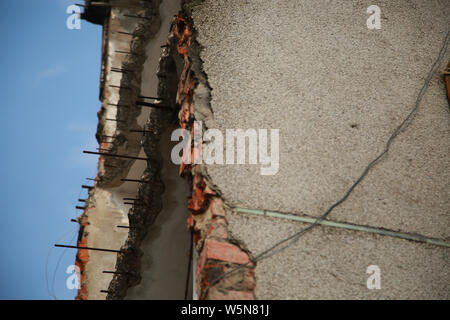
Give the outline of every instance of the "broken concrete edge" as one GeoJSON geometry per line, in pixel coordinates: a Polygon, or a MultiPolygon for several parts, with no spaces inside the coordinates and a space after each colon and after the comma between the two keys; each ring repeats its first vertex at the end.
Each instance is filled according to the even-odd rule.
{"type": "MultiPolygon", "coordinates": [[[[135,107],[140,92],[141,75],[146,56],[145,49],[148,42],[157,32],[160,26],[159,9],[160,0],[142,2],[138,5],[130,0],[130,8],[122,7],[112,7],[110,16],[105,22],[104,29],[105,44],[115,40],[122,46],[129,49],[129,54],[119,53],[119,59],[114,52],[108,52],[108,45],[104,45],[102,63],[107,63],[106,67],[124,70],[121,74],[120,84],[113,82],[111,72],[105,72],[103,89],[101,93],[102,103],[98,114],[99,122],[96,135],[101,150],[108,150],[109,153],[135,156],[139,153],[141,146],[140,141],[136,138],[137,134],[129,132],[129,129],[138,128],[137,119],[142,109],[135,107]],[[105,130],[106,112],[109,108],[115,108],[117,122],[113,140],[109,138],[108,143],[102,138],[107,134],[105,130]],[[133,30],[129,32],[132,36],[117,33],[122,30],[121,21],[127,19],[129,15],[142,17],[146,19],[133,19],[137,21],[133,30]],[[113,102],[114,93],[118,89],[119,100],[113,102]],[[113,60],[119,61],[120,66],[113,65],[113,60]],[[111,85],[120,87],[110,87],[111,85]]],[[[100,156],[98,172],[99,185],[111,187],[121,184],[120,179],[125,176],[135,161],[111,157],[100,156]]]]}
{"type": "MultiPolygon", "coordinates": [[[[148,136],[143,140],[144,149],[148,157],[147,163],[147,167],[141,179],[149,183],[139,183],[138,190],[137,200],[134,205],[130,210],[128,216],[130,228],[128,233],[128,237],[124,245],[120,249],[122,252],[118,254],[115,271],[119,273],[114,275],[112,280],[109,285],[106,299],[113,300],[124,299],[127,293],[127,289],[138,284],[141,280],[140,273],[141,268],[140,265],[142,255],[141,244],[147,234],[149,228],[153,223],[162,209],[162,196],[165,188],[161,176],[161,164],[158,158],[160,137],[161,133],[159,129],[161,121],[155,121],[158,128],[152,127],[156,132],[148,136]]],[[[161,117],[161,110],[157,110],[150,115],[153,119],[161,117]]]]}
{"type": "MultiPolygon", "coordinates": [[[[114,0],[108,10],[90,11],[90,1],[85,1],[85,11],[91,16],[97,14],[101,15],[98,21],[103,21],[103,36],[101,90],[100,96],[102,104],[98,115],[99,121],[96,136],[101,149],[113,146],[107,150],[112,153],[120,152],[137,155],[141,147],[140,142],[127,136],[126,129],[138,126],[136,120],[140,113],[140,108],[130,108],[126,114],[126,122],[122,123],[117,127],[115,137],[111,144],[105,143],[104,138],[104,115],[111,102],[108,87],[108,73],[106,69],[108,54],[108,45],[112,37],[120,28],[120,15],[133,13],[144,17],[131,32],[132,36],[127,38],[122,35],[120,40],[128,39],[128,44],[130,51],[121,62],[120,69],[133,71],[131,72],[123,73],[120,84],[119,100],[116,104],[134,106],[140,92],[141,74],[146,57],[145,52],[146,43],[156,34],[160,24],[159,15],[159,6],[160,0],[153,0],[145,2],[130,0],[126,6],[114,7],[114,0]]],[[[88,211],[93,202],[95,191],[97,186],[102,188],[116,186],[123,177],[129,170],[134,162],[134,160],[113,159],[100,156],[98,160],[98,171],[94,185],[90,190],[85,209],[78,219],[80,226],[78,235],[77,246],[87,247],[88,234],[86,230],[89,225],[89,216],[88,211]]],[[[86,267],[89,261],[89,254],[87,249],[78,249],[74,263],[79,269],[79,279],[80,287],[75,300],[88,300],[88,295],[86,267]]],[[[135,248],[133,240],[126,242],[118,256],[118,260],[134,261],[140,253],[135,248]]],[[[117,114],[118,119],[123,112],[118,107],[117,114]]],[[[139,194],[145,191],[145,186],[139,188],[139,194]]],[[[135,273],[131,273],[132,280],[136,281],[135,273]]],[[[149,202],[144,202],[144,207],[150,207],[149,202]]],[[[136,220],[141,220],[140,215],[136,214],[136,220]]],[[[140,237],[130,236],[131,240],[140,237]]],[[[134,234],[133,228],[129,232],[134,234]]],[[[138,208],[137,211],[146,209],[138,208]]],[[[134,224],[139,225],[139,221],[134,224]]],[[[159,185],[155,182],[154,186],[159,185]]]]}
{"type": "MultiPolygon", "coordinates": [[[[202,145],[192,140],[191,155],[183,153],[180,168],[180,175],[187,177],[192,183],[192,195],[188,202],[190,213],[187,223],[193,234],[195,249],[198,255],[197,263],[194,268],[196,282],[194,285],[198,298],[208,300],[250,300],[255,299],[255,280],[254,269],[256,265],[251,260],[251,254],[243,245],[233,238],[228,229],[227,214],[228,209],[216,186],[212,183],[204,166],[197,164],[186,164],[182,161],[190,157],[195,160],[202,145]],[[239,268],[235,273],[227,273],[235,268],[239,268]]],[[[211,98],[210,93],[212,89],[208,84],[207,77],[202,68],[202,62],[200,57],[201,45],[196,39],[196,34],[193,22],[190,18],[189,1],[185,1],[182,5],[183,11],[175,19],[173,31],[176,38],[178,55],[183,59],[183,68],[180,78],[177,95],[177,103],[180,107],[179,118],[179,127],[191,131],[191,137],[195,137],[193,125],[194,120],[208,121],[213,115],[210,103],[211,98]]]]}
{"type": "Polygon", "coordinates": [[[165,111],[159,110],[153,110],[150,115],[145,128],[153,133],[145,135],[142,142],[145,152],[148,158],[147,162],[147,166],[141,179],[148,183],[139,183],[138,190],[137,200],[134,205],[130,210],[128,216],[130,227],[127,240],[121,248],[122,253],[118,254],[116,265],[117,274],[114,274],[113,278],[108,288],[107,300],[117,300],[124,299],[129,288],[140,283],[141,259],[143,254],[140,248],[143,241],[148,232],[149,228],[153,223],[162,209],[162,196],[165,190],[161,175],[160,144],[159,146],[164,120],[164,115],[165,111]]]}

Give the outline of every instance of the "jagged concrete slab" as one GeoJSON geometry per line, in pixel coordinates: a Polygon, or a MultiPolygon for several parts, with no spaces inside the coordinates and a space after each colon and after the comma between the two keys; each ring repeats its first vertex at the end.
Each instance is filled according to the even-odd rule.
{"type": "MultiPolygon", "coordinates": [[[[121,8],[113,7],[104,23],[102,69],[100,92],[102,107],[98,113],[99,121],[97,132],[97,137],[101,151],[119,155],[146,156],[140,142],[142,135],[128,131],[144,125],[150,112],[133,107],[137,96],[141,91],[141,72],[146,69],[145,60],[145,48],[148,41],[157,31],[160,25],[159,16],[153,19],[136,19],[136,14],[149,15],[152,9],[157,12],[158,3],[148,2],[146,6],[137,6],[135,0],[122,4],[121,8]],[[111,71],[115,68],[131,71],[126,73],[111,71]],[[122,108],[116,105],[125,105],[126,111],[122,108]]],[[[126,243],[129,229],[118,226],[129,226],[128,213],[131,205],[124,203],[124,198],[135,198],[138,192],[138,185],[134,182],[124,182],[120,179],[139,179],[146,167],[146,162],[119,159],[101,156],[95,185],[90,190],[86,208],[80,219],[81,224],[79,244],[84,247],[119,250],[126,243]]],[[[113,274],[103,271],[115,271],[118,255],[112,252],[90,251],[79,249],[77,262],[81,264],[81,287],[77,299],[105,299],[113,274]]]]}

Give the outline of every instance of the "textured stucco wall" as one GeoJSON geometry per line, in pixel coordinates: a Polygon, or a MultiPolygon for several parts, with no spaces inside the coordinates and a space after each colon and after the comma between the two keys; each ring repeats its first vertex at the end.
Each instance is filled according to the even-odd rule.
{"type": "MultiPolygon", "coordinates": [[[[317,216],[343,195],[364,168],[382,149],[388,137],[412,108],[428,71],[436,58],[449,26],[450,4],[448,0],[375,2],[371,1],[304,1],[292,0],[270,1],[207,0],[203,1],[189,1],[198,41],[203,48],[200,55],[211,89],[211,106],[214,116],[207,124],[210,129],[256,128],[280,128],[280,169],[275,176],[261,176],[256,165],[208,165],[207,169],[212,181],[222,192],[226,203],[232,206],[274,210],[312,216],[317,216]],[[367,8],[373,4],[379,5],[382,13],[382,30],[369,30],[366,26],[367,8]]],[[[257,298],[449,298],[449,250],[419,243],[340,230],[319,227],[301,238],[295,246],[257,264],[257,298]],[[372,264],[379,265],[382,273],[382,290],[370,291],[366,288],[366,267],[372,264]]],[[[374,169],[344,204],[332,212],[330,219],[420,234],[441,239],[449,239],[449,209],[448,182],[450,177],[449,148],[449,112],[442,76],[436,73],[413,123],[395,141],[387,158],[374,169]]],[[[255,254],[301,228],[303,224],[253,216],[229,214],[228,218],[232,233],[255,254]]]]}

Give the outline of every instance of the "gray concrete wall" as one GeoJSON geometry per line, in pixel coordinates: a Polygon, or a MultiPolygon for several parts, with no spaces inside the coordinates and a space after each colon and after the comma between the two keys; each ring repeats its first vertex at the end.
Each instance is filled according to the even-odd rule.
{"type": "MultiPolygon", "coordinates": [[[[163,198],[163,209],[159,214],[155,221],[148,231],[148,234],[144,240],[141,249],[144,254],[141,260],[141,282],[127,291],[126,299],[136,300],[145,299],[176,299],[181,300],[185,299],[186,284],[188,275],[191,240],[190,232],[185,224],[189,214],[187,207],[187,200],[189,193],[188,184],[178,175],[179,167],[170,162],[170,151],[175,143],[164,143],[161,148],[161,153],[163,157],[163,168],[161,173],[165,187],[163,198]]],[[[171,130],[168,130],[162,137],[162,141],[170,141],[171,130]]],[[[188,289],[189,298],[193,289],[188,289]]]]}
{"type": "MultiPolygon", "coordinates": [[[[123,197],[136,198],[138,184],[134,182],[119,182],[114,183],[115,187],[108,186],[96,186],[91,193],[91,199],[88,207],[89,225],[85,227],[87,242],[88,247],[102,248],[119,250],[128,237],[128,229],[118,228],[117,225],[128,226],[129,224],[127,215],[131,205],[124,204],[123,197]]],[[[89,260],[86,267],[88,297],[92,300],[102,300],[106,298],[106,294],[100,290],[107,290],[113,275],[103,273],[103,271],[114,271],[116,266],[117,254],[108,252],[89,251],[89,260]]],[[[112,30],[108,30],[108,55],[105,59],[107,67],[120,67],[125,59],[126,55],[115,52],[116,50],[131,51],[130,36],[125,37],[112,30]]],[[[110,84],[120,85],[124,74],[111,72],[108,68],[106,78],[106,98],[103,102],[106,106],[103,117],[110,119],[119,119],[117,107],[108,105],[108,103],[115,104],[120,103],[121,97],[118,89],[109,87],[110,84]]],[[[116,22],[121,26],[116,29],[128,32],[132,32],[138,25],[136,19],[124,16],[124,12],[114,7],[111,14],[110,23],[116,22]]],[[[146,166],[146,161],[134,161],[124,172],[116,171],[116,182],[123,173],[124,178],[131,179],[139,179],[146,166]]],[[[141,157],[146,156],[140,144],[140,136],[136,134],[125,146],[121,146],[115,153],[124,154],[135,152],[141,157]]],[[[102,134],[113,136],[118,132],[118,122],[100,119],[103,125],[102,134]]],[[[132,126],[142,126],[148,117],[149,111],[143,108],[132,121],[132,126]]],[[[151,68],[150,59],[146,60],[142,70],[143,74],[151,68]]],[[[99,168],[99,172],[106,171],[103,166],[99,168]]],[[[145,86],[140,89],[145,93],[145,86]]]]}
{"type": "MultiPolygon", "coordinates": [[[[208,127],[217,129],[254,128],[280,129],[280,169],[275,176],[260,176],[259,165],[208,165],[207,169],[212,181],[220,189],[227,204],[234,207],[258,208],[316,217],[342,196],[371,160],[381,151],[389,136],[413,108],[416,97],[431,66],[438,55],[450,22],[450,4],[448,0],[411,1],[401,0],[377,3],[373,1],[225,0],[190,1],[197,38],[203,49],[200,56],[211,87],[213,119],[208,121],[208,127]],[[381,30],[369,30],[366,25],[368,7],[376,3],[382,10],[381,30]]],[[[448,249],[403,240],[319,227],[300,239],[296,245],[258,264],[256,270],[258,298],[304,299],[317,298],[449,298],[450,284],[448,249]],[[380,265],[383,289],[372,291],[366,288],[366,268],[371,264],[380,265]]],[[[395,141],[387,158],[377,166],[355,190],[348,200],[331,214],[330,219],[418,234],[448,240],[450,236],[448,187],[450,179],[449,146],[449,111],[442,75],[435,74],[414,121],[395,141]]],[[[240,214],[229,214],[230,228],[235,237],[256,254],[302,227],[302,224],[240,214]]],[[[443,68],[450,57],[447,51],[443,68]]]]}
{"type": "MultiPolygon", "coordinates": [[[[144,246],[142,285],[131,292],[131,297],[141,299],[184,298],[184,292],[190,247],[189,232],[186,227],[187,209],[187,185],[177,174],[177,169],[174,165],[170,167],[166,165],[163,171],[163,176],[166,187],[164,209],[155,227],[151,230],[144,246]],[[155,252],[153,241],[157,242],[157,254],[168,256],[174,259],[159,259],[157,264],[152,259],[155,252]],[[162,281],[163,286],[153,286],[154,277],[162,281]],[[164,290],[168,280],[172,281],[171,290],[164,290]],[[173,266],[172,272],[168,271],[169,266],[173,266]],[[165,222],[162,230],[159,224],[165,222]],[[167,250],[171,245],[175,250],[167,250]],[[149,290],[148,281],[152,284],[149,290]],[[172,201],[170,197],[178,197],[172,201]],[[174,178],[179,178],[175,183],[174,178]],[[138,292],[135,296],[132,292],[138,292]]],[[[101,120],[103,126],[102,135],[115,136],[121,130],[129,140],[114,153],[146,157],[144,150],[140,145],[143,133],[129,133],[129,129],[142,128],[148,120],[151,108],[122,110],[121,119],[118,108],[113,104],[120,104],[124,93],[107,85],[120,85],[125,74],[109,71],[113,67],[120,68],[128,56],[116,51],[132,52],[130,35],[117,34],[117,30],[131,33],[137,29],[139,20],[125,15],[129,13],[126,9],[116,7],[112,9],[110,23],[114,22],[120,26],[108,31],[106,65],[105,110],[103,118],[124,120],[137,113],[127,127],[119,129],[118,122],[101,120]]],[[[93,247],[119,250],[128,238],[128,229],[116,227],[119,225],[129,226],[128,215],[131,205],[124,203],[123,198],[136,198],[138,190],[138,182],[121,182],[119,178],[140,180],[147,165],[146,161],[137,160],[131,163],[128,168],[116,170],[113,186],[96,186],[91,193],[89,216],[89,225],[85,228],[88,247],[93,247]]],[[[136,76],[141,96],[157,96],[158,79],[156,75],[162,50],[160,46],[166,42],[173,16],[179,11],[179,2],[166,0],[162,2],[159,8],[159,18],[161,23],[155,23],[153,27],[146,30],[150,39],[145,48],[146,59],[142,66],[140,78],[136,76]]],[[[105,299],[108,294],[99,290],[107,290],[114,275],[102,271],[116,271],[117,253],[90,251],[86,267],[88,299],[105,299]]],[[[169,145],[170,137],[165,136],[162,153],[170,155],[169,145]]],[[[99,171],[106,170],[101,167],[99,171]]]]}

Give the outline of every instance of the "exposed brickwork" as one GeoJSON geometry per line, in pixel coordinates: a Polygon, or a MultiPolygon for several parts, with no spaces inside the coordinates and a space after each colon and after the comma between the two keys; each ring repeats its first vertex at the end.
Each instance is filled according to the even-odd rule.
{"type": "MultiPolygon", "coordinates": [[[[79,282],[80,284],[80,288],[77,295],[75,299],[78,300],[88,300],[88,293],[86,283],[86,266],[89,260],[89,255],[88,250],[84,249],[79,249],[77,253],[76,258],[75,265],[79,268],[80,272],[79,282]]],[[[86,208],[82,216],[78,219],[80,224],[80,232],[78,241],[76,245],[86,247],[87,245],[87,239],[84,231],[85,227],[89,224],[88,219],[88,208],[86,208]]]]}
{"type": "Polygon", "coordinates": [[[208,260],[209,259],[218,260],[226,262],[230,262],[240,264],[245,264],[249,262],[249,256],[238,247],[232,244],[226,242],[218,241],[211,239],[207,239],[204,243],[203,254],[206,254],[208,260]]]}
{"type": "MultiPolygon", "coordinates": [[[[186,164],[182,162],[179,173],[192,178],[192,194],[187,205],[191,213],[186,225],[193,230],[195,246],[199,256],[195,267],[196,279],[195,288],[200,299],[220,300],[247,300],[255,298],[253,292],[255,285],[253,265],[250,261],[249,254],[236,244],[230,238],[224,203],[218,194],[212,187],[206,176],[197,165],[193,164],[186,164]],[[238,271],[215,282],[222,274],[238,266],[243,267],[238,271]]],[[[194,112],[195,108],[193,100],[194,93],[199,81],[194,72],[191,64],[190,51],[193,40],[193,27],[183,15],[179,14],[175,19],[173,28],[175,37],[177,41],[177,51],[184,63],[180,78],[177,95],[177,102],[180,107],[179,120],[180,127],[190,131],[192,137],[194,137],[194,128],[193,123],[195,119],[194,112]]],[[[191,154],[183,154],[182,160],[190,158],[194,163],[200,153],[201,144],[197,144],[196,141],[191,141],[191,154]]]]}

